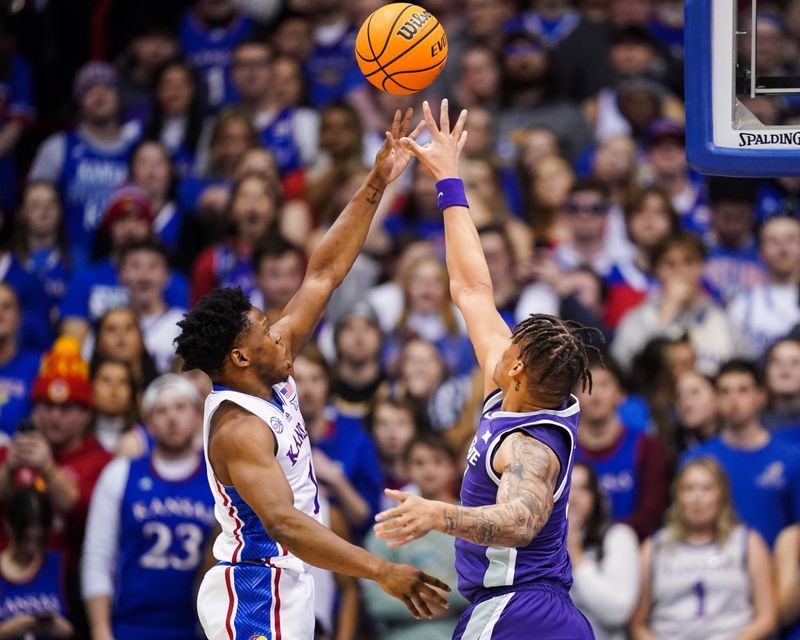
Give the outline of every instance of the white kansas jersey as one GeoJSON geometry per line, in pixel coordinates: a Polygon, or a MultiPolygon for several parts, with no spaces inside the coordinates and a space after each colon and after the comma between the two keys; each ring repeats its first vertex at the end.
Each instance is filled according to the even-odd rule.
{"type": "Polygon", "coordinates": [[[684,640],[728,640],[735,637],[754,615],[749,578],[747,571],[747,528],[738,525],[723,544],[692,545],[685,542],[665,542],[663,529],[655,534],[651,570],[652,607],[649,626],[658,638],[680,638],[684,640]]]}
{"type": "Polygon", "coordinates": [[[219,561],[235,564],[244,561],[261,562],[271,558],[292,557],[287,550],[269,536],[257,515],[241,497],[235,487],[223,485],[215,476],[208,458],[208,445],[211,420],[218,407],[225,401],[235,403],[262,420],[265,428],[271,430],[277,444],[276,458],[288,481],[294,496],[294,507],[319,521],[318,487],[312,464],[311,450],[303,418],[300,412],[295,382],[291,377],[285,382],[274,385],[271,398],[261,398],[216,385],[205,401],[204,420],[204,448],[208,480],[215,499],[215,515],[222,528],[213,548],[214,557],[219,561]]]}

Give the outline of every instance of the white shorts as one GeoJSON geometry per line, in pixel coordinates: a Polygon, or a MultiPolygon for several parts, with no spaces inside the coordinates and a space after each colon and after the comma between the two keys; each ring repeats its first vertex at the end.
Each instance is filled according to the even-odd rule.
{"type": "Polygon", "coordinates": [[[220,563],[209,570],[202,581],[198,594],[197,606],[199,619],[209,640],[313,640],[315,627],[314,604],[314,588],[312,576],[307,572],[255,564],[238,564],[220,563]]]}

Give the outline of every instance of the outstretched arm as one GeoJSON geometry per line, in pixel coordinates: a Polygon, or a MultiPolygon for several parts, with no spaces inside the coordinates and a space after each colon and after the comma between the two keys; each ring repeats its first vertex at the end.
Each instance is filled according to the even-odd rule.
{"type": "Polygon", "coordinates": [[[430,617],[431,613],[426,600],[446,605],[447,600],[431,587],[450,590],[444,583],[410,566],[389,563],[342,539],[315,520],[293,506],[293,493],[274,454],[275,443],[270,431],[260,419],[237,408],[223,406],[218,411],[209,444],[209,456],[216,476],[223,484],[235,486],[241,496],[258,516],[269,535],[298,557],[310,564],[338,573],[376,581],[383,590],[402,601],[415,617],[430,617]]]}
{"type": "MultiPolygon", "coordinates": [[[[465,318],[469,335],[484,376],[484,390],[486,394],[496,388],[492,376],[496,364],[509,343],[511,332],[496,309],[490,275],[478,234],[467,207],[463,206],[448,206],[443,211],[446,247],[446,262],[450,280],[450,292],[453,300],[465,318]]],[[[431,142],[421,147],[409,138],[402,139],[402,144],[413,152],[427,171],[438,181],[454,178],[458,178],[458,161],[468,133],[464,130],[466,111],[462,111],[452,131],[449,123],[448,102],[445,98],[441,103],[440,126],[434,121],[428,102],[423,103],[424,120],[432,136],[431,142]]]]}
{"type": "Polygon", "coordinates": [[[548,520],[554,504],[554,494],[561,464],[552,449],[530,436],[517,432],[508,436],[499,447],[493,463],[495,471],[502,474],[497,494],[497,504],[479,507],[466,507],[428,500],[402,492],[392,491],[386,494],[402,502],[399,506],[377,515],[375,531],[378,537],[389,540],[388,546],[399,546],[418,538],[433,529],[485,546],[520,547],[528,545],[544,526],[548,520]]]}
{"type": "MultiPolygon", "coordinates": [[[[281,318],[275,324],[274,330],[284,338],[290,359],[294,358],[300,351],[318,322],[330,296],[349,271],[363,245],[385,187],[402,173],[412,156],[411,151],[399,144],[400,137],[407,134],[413,111],[410,107],[402,119],[400,111],[396,112],[391,130],[386,132],[386,140],[377,155],[374,166],[356,193],[325,235],[309,260],[306,275],[300,288],[287,305],[281,318]]],[[[422,129],[421,123],[408,137],[415,138],[422,129]]]]}

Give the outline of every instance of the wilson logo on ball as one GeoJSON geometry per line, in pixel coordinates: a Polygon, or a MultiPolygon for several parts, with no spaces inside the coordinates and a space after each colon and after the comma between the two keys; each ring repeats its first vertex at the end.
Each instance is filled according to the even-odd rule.
{"type": "Polygon", "coordinates": [[[447,38],[442,26],[433,14],[420,6],[410,3],[392,3],[377,9],[362,24],[356,38],[355,53],[359,68],[369,82],[383,91],[395,94],[411,94],[426,88],[441,72],[447,60],[448,47],[447,38]]]}
{"type": "Polygon", "coordinates": [[[411,40],[421,27],[432,18],[430,12],[426,11],[421,14],[417,13],[413,13],[410,19],[405,22],[395,34],[407,40],[411,40]]]}

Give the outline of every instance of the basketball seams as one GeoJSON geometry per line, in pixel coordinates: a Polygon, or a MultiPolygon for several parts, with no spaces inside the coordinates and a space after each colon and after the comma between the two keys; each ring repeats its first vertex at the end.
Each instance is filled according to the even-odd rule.
{"type": "MultiPolygon", "coordinates": [[[[371,14],[368,20],[366,27],[366,39],[370,50],[373,55],[373,60],[368,60],[361,55],[358,50],[358,46],[356,46],[356,54],[364,60],[368,62],[375,62],[380,69],[380,64],[377,60],[373,46],[371,41],[369,29],[373,18],[373,14],[371,14]]],[[[363,68],[362,71],[363,74],[363,68]]]]}
{"type": "MultiPolygon", "coordinates": [[[[378,61],[385,52],[391,39],[397,24],[405,12],[409,9],[418,6],[408,2],[405,7],[399,12],[387,33],[381,52],[376,56],[375,61],[378,61]]],[[[367,29],[367,38],[370,43],[371,41],[369,27],[367,29]]],[[[370,19],[373,18],[371,14],[370,19]]]]}
{"type": "Polygon", "coordinates": [[[412,74],[421,73],[433,70],[443,65],[447,61],[441,61],[429,67],[411,70],[398,71],[387,74],[387,78],[394,80],[394,77],[400,75],[412,74]]]}
{"type": "MultiPolygon", "coordinates": [[[[418,89],[405,86],[398,81],[395,76],[407,74],[415,74],[433,70],[439,67],[443,67],[446,62],[446,59],[430,67],[419,69],[393,72],[392,74],[388,74],[384,71],[386,77],[384,79],[382,83],[383,90],[386,90],[386,82],[391,81],[403,89],[412,93],[423,90],[424,87],[418,89]]],[[[439,76],[438,72],[434,78],[439,76]]]]}
{"type": "Polygon", "coordinates": [[[372,76],[380,70],[389,75],[385,70],[389,66],[404,56],[420,44],[432,34],[440,24],[440,23],[437,19],[435,23],[422,37],[412,44],[405,50],[396,56],[391,60],[384,64],[380,64],[380,68],[373,71],[368,74],[364,74],[367,79],[372,76]]]}

